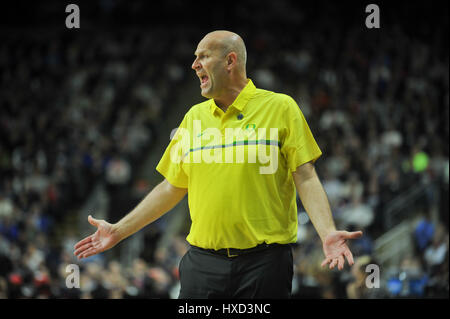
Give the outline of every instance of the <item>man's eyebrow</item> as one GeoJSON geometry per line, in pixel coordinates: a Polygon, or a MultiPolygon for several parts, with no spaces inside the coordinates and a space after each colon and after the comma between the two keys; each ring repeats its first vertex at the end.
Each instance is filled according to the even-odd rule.
{"type": "Polygon", "coordinates": [[[197,55],[203,54],[211,50],[207,49],[202,49],[204,50],[197,51],[193,54],[197,56],[199,56],[197,55]]]}

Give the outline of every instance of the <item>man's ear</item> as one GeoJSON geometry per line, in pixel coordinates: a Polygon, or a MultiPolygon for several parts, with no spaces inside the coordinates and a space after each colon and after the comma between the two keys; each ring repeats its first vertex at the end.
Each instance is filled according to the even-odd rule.
{"type": "Polygon", "coordinates": [[[231,70],[231,66],[232,67],[236,64],[237,58],[237,56],[235,52],[230,52],[227,56],[226,62],[227,60],[227,66],[228,70],[231,70]]]}

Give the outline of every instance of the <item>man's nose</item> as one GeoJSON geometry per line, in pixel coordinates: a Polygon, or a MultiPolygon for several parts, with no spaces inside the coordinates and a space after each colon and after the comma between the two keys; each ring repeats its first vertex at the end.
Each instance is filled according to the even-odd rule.
{"type": "Polygon", "coordinates": [[[197,63],[197,59],[195,59],[191,67],[194,71],[195,70],[199,68],[200,66],[198,62],[197,63]]]}

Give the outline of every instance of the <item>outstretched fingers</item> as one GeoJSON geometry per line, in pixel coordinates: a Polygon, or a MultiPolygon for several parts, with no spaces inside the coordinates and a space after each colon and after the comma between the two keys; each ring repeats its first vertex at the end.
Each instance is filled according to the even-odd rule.
{"type": "Polygon", "coordinates": [[[75,250],[74,255],[77,256],[93,246],[92,242],[89,242],[81,246],[77,249],[75,250]]]}
{"type": "Polygon", "coordinates": [[[337,260],[338,265],[338,269],[341,270],[344,268],[345,262],[344,257],[341,255],[340,255],[337,260]]]}
{"type": "Polygon", "coordinates": [[[93,235],[91,235],[89,236],[75,244],[74,249],[77,249],[82,246],[86,244],[91,242],[92,240],[93,235]]]}
{"type": "Polygon", "coordinates": [[[323,267],[332,261],[332,259],[330,258],[326,258],[322,261],[321,266],[322,267],[323,267]]]}
{"type": "Polygon", "coordinates": [[[348,250],[344,252],[344,254],[347,260],[349,265],[351,266],[355,263],[354,262],[353,256],[350,250],[348,250]]]}
{"type": "Polygon", "coordinates": [[[329,269],[333,269],[336,265],[338,263],[338,259],[336,258],[334,258],[330,264],[329,267],[329,269]]]}
{"type": "Polygon", "coordinates": [[[331,257],[326,258],[322,261],[321,266],[322,267],[327,266],[325,265],[329,264],[329,269],[333,269],[334,267],[338,266],[338,269],[341,270],[344,268],[345,264],[345,259],[347,259],[349,266],[353,266],[354,262],[353,256],[350,250],[346,250],[343,254],[333,258],[331,257]]]}
{"type": "Polygon", "coordinates": [[[86,258],[96,254],[100,252],[98,248],[92,247],[90,248],[89,248],[78,256],[78,259],[86,258]]]}

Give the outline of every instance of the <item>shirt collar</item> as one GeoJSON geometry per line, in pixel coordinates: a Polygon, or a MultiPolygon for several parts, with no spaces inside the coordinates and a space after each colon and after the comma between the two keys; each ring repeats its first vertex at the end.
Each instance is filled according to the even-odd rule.
{"type": "MultiPolygon", "coordinates": [[[[230,107],[232,106],[240,111],[243,111],[244,107],[246,106],[248,102],[253,96],[256,91],[256,88],[251,79],[248,79],[248,82],[245,87],[244,87],[236,98],[234,102],[230,105],[230,107]]],[[[211,98],[210,108],[212,115],[218,107],[215,103],[213,98],[212,100],[211,98]]]]}

